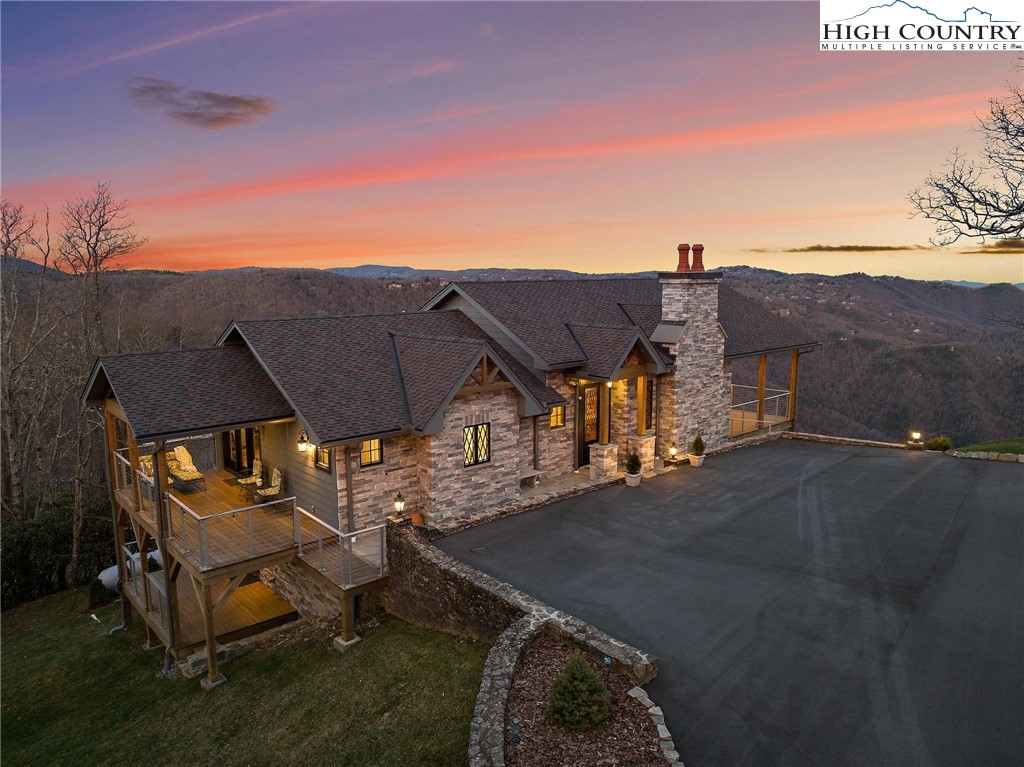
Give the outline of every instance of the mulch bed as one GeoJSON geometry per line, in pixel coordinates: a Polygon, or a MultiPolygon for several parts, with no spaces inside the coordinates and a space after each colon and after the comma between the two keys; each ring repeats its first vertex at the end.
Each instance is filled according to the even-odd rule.
{"type": "Polygon", "coordinates": [[[581,733],[564,729],[548,721],[543,713],[554,681],[564,668],[569,657],[576,647],[565,639],[544,631],[525,653],[515,674],[509,698],[506,727],[506,764],[510,767],[644,767],[665,764],[656,728],[642,704],[627,694],[634,685],[624,676],[604,666],[602,662],[587,655],[588,662],[601,676],[611,693],[614,710],[609,721],[597,729],[581,733]],[[520,744],[512,744],[509,739],[513,716],[521,719],[520,744]]]}

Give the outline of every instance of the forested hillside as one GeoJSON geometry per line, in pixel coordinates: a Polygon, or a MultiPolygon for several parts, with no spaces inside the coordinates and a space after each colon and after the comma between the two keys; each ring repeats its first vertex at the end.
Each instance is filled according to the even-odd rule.
{"type": "MultiPolygon", "coordinates": [[[[823,347],[801,358],[800,402],[798,424],[801,430],[873,439],[902,440],[912,428],[929,435],[948,434],[956,444],[1024,434],[1024,332],[1001,320],[1020,318],[1024,305],[1024,292],[1008,284],[972,289],[948,284],[855,274],[836,277],[785,274],[741,267],[727,270],[725,281],[786,318],[817,331],[823,347]]],[[[772,371],[774,383],[784,387],[787,374],[780,365],[772,371]]]]}

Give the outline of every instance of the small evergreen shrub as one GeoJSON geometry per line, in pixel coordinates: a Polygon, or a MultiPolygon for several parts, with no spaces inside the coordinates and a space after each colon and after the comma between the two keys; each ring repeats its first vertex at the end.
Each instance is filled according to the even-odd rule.
{"type": "Polygon", "coordinates": [[[626,472],[632,474],[637,474],[641,473],[642,466],[640,457],[635,450],[631,450],[627,456],[626,465],[626,472]]]}
{"type": "Polygon", "coordinates": [[[90,582],[88,591],[89,607],[94,608],[105,604],[110,601],[110,596],[103,584],[97,577],[90,582]]]}
{"type": "Polygon", "coordinates": [[[600,676],[590,666],[581,652],[576,651],[570,657],[564,669],[554,682],[544,714],[554,723],[569,730],[582,731],[593,729],[603,724],[610,718],[612,711],[612,703],[610,693],[600,676]]]}
{"type": "Polygon", "coordinates": [[[700,433],[699,431],[691,444],[690,453],[695,456],[703,455],[705,449],[705,445],[700,433]]]}
{"type": "Polygon", "coordinates": [[[928,440],[925,447],[929,450],[945,451],[952,448],[952,443],[950,438],[944,435],[940,435],[928,440]]]}

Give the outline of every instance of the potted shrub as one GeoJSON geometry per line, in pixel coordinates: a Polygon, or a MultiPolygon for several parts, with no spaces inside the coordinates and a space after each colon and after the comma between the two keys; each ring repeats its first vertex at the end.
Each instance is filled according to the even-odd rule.
{"type": "Polygon", "coordinates": [[[688,458],[691,466],[698,467],[703,464],[704,458],[705,445],[700,433],[698,432],[691,444],[688,458]]]}
{"type": "Polygon", "coordinates": [[[627,456],[625,478],[627,486],[634,487],[640,484],[642,466],[640,457],[635,450],[631,450],[627,456]]]}

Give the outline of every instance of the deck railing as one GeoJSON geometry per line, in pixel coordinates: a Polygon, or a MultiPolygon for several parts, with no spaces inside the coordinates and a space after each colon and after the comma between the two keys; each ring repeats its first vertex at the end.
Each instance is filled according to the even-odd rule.
{"type": "Polygon", "coordinates": [[[138,469],[135,473],[136,480],[139,487],[139,495],[141,504],[138,511],[146,515],[151,523],[156,524],[157,497],[155,484],[153,478],[146,475],[142,469],[138,469]]]}
{"type": "Polygon", "coordinates": [[[124,489],[131,492],[133,483],[133,474],[127,448],[122,448],[113,452],[114,464],[114,476],[113,478],[115,490],[120,490],[124,489]]]}
{"type": "Polygon", "coordinates": [[[137,542],[132,541],[123,545],[122,549],[125,561],[125,577],[121,584],[122,590],[135,597],[138,604],[145,605],[145,596],[142,584],[142,573],[137,542]]]}
{"type": "Polygon", "coordinates": [[[160,571],[146,573],[149,600],[148,607],[149,616],[155,619],[158,625],[166,631],[168,626],[169,604],[168,596],[164,588],[164,573],[160,571]]]}
{"type": "Polygon", "coordinates": [[[293,533],[298,549],[298,556],[343,588],[351,588],[380,578],[387,574],[385,525],[380,525],[348,533],[344,533],[302,508],[296,507],[293,522],[293,533]]]}
{"type": "Polygon", "coordinates": [[[757,387],[742,385],[731,385],[731,403],[729,413],[730,434],[734,436],[764,429],[771,432],[774,426],[789,420],[790,400],[790,391],[769,388],[764,389],[763,416],[758,419],[759,401],[757,397],[757,387]]]}
{"type": "Polygon", "coordinates": [[[254,558],[289,548],[293,545],[289,521],[295,514],[295,501],[294,497],[203,516],[195,512],[176,496],[166,492],[168,507],[168,537],[176,540],[181,551],[199,568],[208,569],[254,558]]]}

